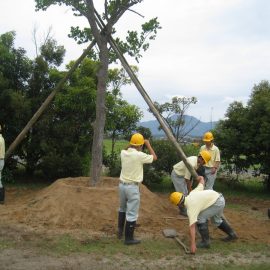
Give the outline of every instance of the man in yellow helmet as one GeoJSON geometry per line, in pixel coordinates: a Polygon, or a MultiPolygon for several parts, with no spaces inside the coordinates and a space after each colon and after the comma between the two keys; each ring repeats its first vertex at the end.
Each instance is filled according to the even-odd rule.
{"type": "Polygon", "coordinates": [[[210,132],[206,132],[203,137],[204,146],[201,146],[200,151],[204,151],[204,150],[208,151],[211,155],[211,159],[209,160],[208,164],[205,165],[205,175],[206,179],[205,189],[213,189],[213,188],[217,174],[220,164],[220,151],[218,147],[214,144],[214,138],[212,133],[210,132]]]}
{"type": "Polygon", "coordinates": [[[3,204],[5,199],[5,189],[3,185],[1,177],[2,175],[2,171],[4,166],[5,150],[5,141],[2,135],[2,129],[0,124],[0,203],[3,204]]]}
{"type": "Polygon", "coordinates": [[[139,185],[143,180],[143,164],[151,163],[157,159],[157,157],[149,141],[144,139],[144,138],[139,132],[131,136],[130,142],[126,150],[121,150],[121,170],[119,188],[120,205],[119,209],[118,218],[118,238],[121,239],[125,224],[125,244],[128,245],[137,244],[141,241],[134,239],[134,231],[136,223],[138,216],[140,201],[140,196],[139,185]],[[149,154],[142,152],[143,145],[145,145],[149,152],[149,154]]]}
{"type": "Polygon", "coordinates": [[[237,239],[238,237],[228,223],[223,218],[223,210],[225,206],[225,200],[223,195],[213,190],[204,190],[205,182],[203,176],[198,176],[197,180],[198,182],[198,186],[186,196],[180,192],[173,192],[170,196],[170,200],[173,204],[178,206],[183,204],[187,209],[187,214],[189,219],[190,239],[190,249],[191,253],[195,254],[197,247],[202,248],[210,248],[210,243],[208,225],[208,219],[211,218],[212,223],[214,223],[217,227],[228,235],[227,237],[222,240],[227,241],[232,241],[237,239]],[[196,245],[195,236],[196,238],[196,224],[202,239],[202,241],[196,245]]]}
{"type": "MultiPolygon", "coordinates": [[[[181,192],[185,195],[188,195],[192,188],[191,174],[183,161],[179,162],[173,166],[173,169],[171,175],[171,179],[175,188],[176,192],[181,192]]],[[[198,156],[191,156],[186,159],[197,172],[199,175],[204,176],[204,169],[203,165],[207,164],[211,157],[210,153],[207,151],[201,151],[198,156]]],[[[182,204],[179,209],[181,215],[187,216],[186,209],[182,204]]]]}

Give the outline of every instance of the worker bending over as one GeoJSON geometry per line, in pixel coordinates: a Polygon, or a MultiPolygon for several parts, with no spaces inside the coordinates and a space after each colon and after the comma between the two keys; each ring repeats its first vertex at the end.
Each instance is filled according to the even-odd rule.
{"type": "Polygon", "coordinates": [[[187,213],[189,221],[190,237],[190,249],[191,253],[195,254],[196,250],[196,244],[195,240],[196,232],[196,224],[202,240],[197,245],[198,248],[210,248],[209,232],[208,227],[208,219],[211,218],[212,223],[214,223],[217,227],[228,235],[227,237],[222,240],[226,241],[230,241],[234,240],[238,238],[233,230],[223,217],[223,212],[225,205],[225,200],[222,194],[212,190],[204,190],[205,182],[203,176],[198,176],[197,180],[198,182],[198,186],[186,196],[180,192],[173,192],[170,196],[170,200],[173,204],[178,206],[183,204],[187,209],[187,213]]]}
{"type": "MultiPolygon", "coordinates": [[[[175,188],[176,191],[182,193],[186,196],[191,191],[192,187],[192,181],[191,174],[183,161],[179,162],[173,166],[173,169],[171,175],[171,179],[175,188]]],[[[207,164],[211,157],[210,153],[209,152],[204,150],[200,152],[198,156],[191,156],[187,158],[187,162],[189,162],[192,167],[197,171],[198,175],[203,176],[205,176],[205,170],[204,165],[207,164]]],[[[181,215],[187,216],[186,209],[182,204],[179,209],[181,215]]]]}

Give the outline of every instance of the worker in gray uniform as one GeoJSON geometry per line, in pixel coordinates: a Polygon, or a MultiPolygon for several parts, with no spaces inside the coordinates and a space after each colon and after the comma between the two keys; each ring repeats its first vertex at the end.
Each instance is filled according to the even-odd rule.
{"type": "Polygon", "coordinates": [[[183,204],[187,209],[187,213],[189,221],[190,239],[190,249],[191,253],[195,254],[197,247],[202,248],[210,248],[210,242],[208,226],[208,220],[209,218],[217,227],[228,235],[227,237],[222,240],[227,241],[232,241],[238,238],[235,232],[224,218],[223,214],[223,210],[225,206],[225,200],[223,195],[213,190],[204,190],[205,181],[201,175],[197,179],[198,183],[197,187],[186,196],[180,192],[173,192],[170,196],[170,200],[173,204],[178,206],[183,204]],[[201,242],[196,245],[195,236],[196,238],[196,223],[199,232],[201,236],[201,242]]]}
{"type": "Polygon", "coordinates": [[[121,239],[123,234],[124,228],[125,226],[125,244],[128,245],[137,244],[141,241],[134,239],[134,231],[138,217],[139,208],[140,204],[140,193],[139,186],[143,179],[143,165],[151,163],[158,159],[149,141],[144,139],[144,137],[139,133],[137,133],[132,135],[130,142],[127,149],[121,151],[121,170],[119,186],[119,191],[120,205],[118,215],[118,238],[121,239]],[[142,152],[143,145],[145,145],[149,152],[149,154],[142,152]]]}
{"type": "Polygon", "coordinates": [[[5,189],[2,182],[2,171],[4,167],[5,149],[5,141],[2,135],[2,128],[0,124],[0,203],[3,204],[5,200],[5,189]]]}

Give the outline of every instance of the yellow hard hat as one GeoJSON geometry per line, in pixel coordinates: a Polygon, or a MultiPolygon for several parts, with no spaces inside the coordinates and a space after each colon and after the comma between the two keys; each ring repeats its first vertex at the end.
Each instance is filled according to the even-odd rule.
{"type": "Polygon", "coordinates": [[[205,142],[209,142],[213,140],[214,140],[213,134],[210,132],[206,132],[203,137],[203,141],[205,142]]]}
{"type": "Polygon", "coordinates": [[[134,134],[133,134],[130,140],[130,145],[137,146],[143,145],[144,143],[144,138],[140,133],[136,133],[134,134]]]}
{"type": "Polygon", "coordinates": [[[175,205],[178,205],[184,198],[184,197],[183,193],[179,192],[173,192],[172,194],[171,192],[170,199],[171,203],[175,205]]]}
{"type": "Polygon", "coordinates": [[[202,157],[205,162],[205,164],[207,164],[211,158],[211,155],[209,151],[204,150],[200,152],[199,155],[200,156],[202,157]]]}

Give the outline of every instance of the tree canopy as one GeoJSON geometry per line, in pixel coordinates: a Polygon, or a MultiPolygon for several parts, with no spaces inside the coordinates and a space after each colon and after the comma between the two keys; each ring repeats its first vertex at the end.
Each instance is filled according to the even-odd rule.
{"type": "MultiPolygon", "coordinates": [[[[61,177],[87,175],[90,158],[91,145],[93,138],[93,123],[95,118],[97,79],[96,73],[100,64],[86,57],[69,78],[67,82],[57,94],[51,104],[47,107],[46,111],[31,128],[6,164],[6,168],[13,168],[18,161],[24,166],[28,175],[39,172],[51,180],[61,177]]],[[[7,147],[11,144],[32,115],[65,75],[67,71],[59,71],[57,66],[62,63],[65,50],[63,46],[58,46],[56,41],[49,38],[46,43],[41,44],[39,52],[33,60],[29,59],[22,48],[16,49],[14,45],[15,32],[8,32],[0,36],[0,49],[1,53],[0,72],[0,122],[3,128],[3,134],[5,138],[7,147]],[[23,72],[12,72],[7,67],[13,66],[13,70],[23,72]]],[[[113,74],[107,84],[114,86],[107,94],[106,104],[110,122],[106,128],[110,132],[115,129],[118,133],[134,127],[141,114],[137,107],[129,104],[121,98],[120,89],[122,85],[121,81],[126,83],[131,82],[121,72],[114,69],[108,73],[113,74]],[[122,126],[116,120],[120,114],[127,121],[122,126]],[[114,95],[112,90],[117,91],[114,95]]],[[[71,68],[75,62],[71,61],[66,68],[71,68]]]]}
{"type": "Polygon", "coordinates": [[[237,170],[256,168],[263,174],[267,175],[266,184],[269,191],[270,189],[270,184],[269,180],[270,170],[270,120],[270,85],[268,81],[262,81],[262,82],[254,86],[249,100],[246,106],[239,102],[235,102],[230,105],[227,111],[225,120],[220,121],[215,130],[215,138],[221,150],[223,160],[225,160],[227,164],[234,164],[237,170]]]}

